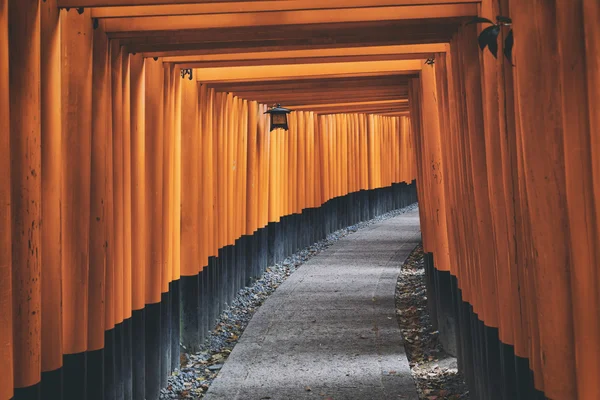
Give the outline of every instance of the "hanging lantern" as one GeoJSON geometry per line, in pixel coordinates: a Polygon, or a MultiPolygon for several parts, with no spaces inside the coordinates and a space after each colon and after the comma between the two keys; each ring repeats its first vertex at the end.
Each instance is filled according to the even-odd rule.
{"type": "Polygon", "coordinates": [[[282,108],[280,104],[276,104],[278,105],[270,109],[265,112],[265,114],[270,114],[271,130],[272,131],[277,128],[281,128],[287,131],[289,129],[288,126],[287,115],[292,111],[286,108],[282,108]]]}

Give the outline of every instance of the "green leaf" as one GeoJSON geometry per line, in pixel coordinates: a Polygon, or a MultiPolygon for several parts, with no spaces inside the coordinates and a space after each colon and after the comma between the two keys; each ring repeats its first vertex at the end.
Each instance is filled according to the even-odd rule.
{"type": "Polygon", "coordinates": [[[500,27],[496,25],[493,25],[483,30],[479,36],[478,40],[479,44],[481,50],[483,50],[487,47],[493,56],[497,58],[498,46],[497,39],[500,31],[500,27]]]}

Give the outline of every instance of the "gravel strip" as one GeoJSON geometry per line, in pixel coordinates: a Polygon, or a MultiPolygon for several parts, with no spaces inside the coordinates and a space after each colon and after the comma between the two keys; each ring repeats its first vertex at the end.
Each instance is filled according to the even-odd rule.
{"type": "Polygon", "coordinates": [[[398,280],[396,292],[396,306],[398,319],[404,340],[406,351],[413,376],[417,385],[420,400],[448,400],[469,399],[469,393],[463,377],[458,370],[456,358],[446,354],[438,342],[438,332],[432,326],[427,304],[424,257],[422,245],[418,245],[403,265],[398,280]]]}
{"type": "Polygon", "coordinates": [[[231,305],[223,311],[218,320],[216,326],[198,352],[194,354],[187,353],[186,349],[182,346],[180,369],[174,371],[168,382],[167,388],[162,389],[160,399],[201,399],[217,375],[254,314],[267,298],[291,274],[305,262],[342,238],[361,229],[373,224],[396,216],[417,209],[415,204],[404,208],[392,211],[370,220],[339,230],[328,235],[326,239],[320,241],[286,258],[283,262],[267,268],[264,274],[251,286],[240,290],[231,305]]]}

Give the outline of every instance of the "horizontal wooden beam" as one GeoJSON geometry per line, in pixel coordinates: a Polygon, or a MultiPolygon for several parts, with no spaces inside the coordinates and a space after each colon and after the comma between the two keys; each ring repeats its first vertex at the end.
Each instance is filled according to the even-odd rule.
{"type": "MultiPolygon", "coordinates": [[[[115,8],[130,8],[139,7],[147,9],[147,12],[155,12],[152,8],[161,7],[179,7],[184,4],[189,7],[194,6],[198,6],[199,0],[57,0],[58,7],[91,7],[98,8],[110,7],[114,9],[110,12],[116,13],[120,12],[115,8]]],[[[216,7],[225,7],[228,3],[235,7],[247,7],[253,3],[271,3],[271,7],[285,7],[282,3],[296,3],[292,0],[253,1],[235,0],[203,0],[200,6],[207,5],[213,5],[216,7]]],[[[394,0],[393,4],[413,5],[424,4],[442,4],[456,2],[456,0],[394,0]]],[[[384,0],[374,0],[370,2],[389,4],[384,0]]],[[[459,0],[463,2],[479,2],[479,0],[459,0]]],[[[360,0],[345,0],[351,2],[356,2],[358,5],[360,0]]],[[[312,2],[305,0],[301,0],[310,4],[312,2]]],[[[144,12],[142,9],[134,12],[144,12]]],[[[362,2],[369,2],[369,0],[362,0],[362,2]]],[[[158,12],[165,12],[162,9],[158,12]]],[[[328,0],[333,2],[334,0],[328,0]]],[[[255,6],[260,7],[261,5],[255,6]]]]}
{"type": "Polygon", "coordinates": [[[222,1],[186,4],[153,5],[106,7],[92,9],[92,17],[100,18],[146,17],[153,16],[186,15],[217,14],[247,12],[286,11],[309,10],[336,9],[406,5],[424,5],[458,3],[478,3],[482,0],[413,0],[407,1],[393,0],[286,0],[241,1],[222,1]]]}
{"type": "Polygon", "coordinates": [[[296,51],[334,50],[339,55],[345,55],[340,51],[347,48],[354,49],[359,48],[401,46],[435,43],[448,43],[453,34],[464,21],[464,17],[450,19],[430,19],[329,24],[293,25],[262,27],[249,27],[202,29],[187,31],[174,31],[114,32],[109,34],[112,40],[116,39],[131,52],[143,53],[148,57],[232,55],[238,53],[262,53],[296,51]]]}
{"type": "Polygon", "coordinates": [[[369,46],[338,48],[316,49],[281,51],[257,52],[246,52],[230,54],[211,54],[168,56],[163,58],[164,62],[180,63],[242,61],[284,60],[289,59],[306,59],[313,58],[317,59],[325,57],[371,56],[380,55],[408,55],[441,52],[445,52],[447,48],[447,43],[429,43],[427,44],[403,45],[381,46],[369,46]]]}
{"type": "Polygon", "coordinates": [[[276,65],[223,68],[206,68],[194,70],[194,76],[198,81],[207,83],[212,82],[263,80],[289,79],[302,77],[311,78],[327,76],[337,77],[354,75],[397,74],[403,72],[412,74],[421,70],[424,60],[399,60],[393,61],[359,62],[338,64],[334,63],[318,64],[276,65]]]}
{"type": "Polygon", "coordinates": [[[290,93],[278,92],[246,93],[238,93],[234,91],[230,92],[235,96],[270,104],[275,103],[279,103],[291,106],[291,105],[314,104],[337,103],[347,101],[372,101],[404,99],[408,98],[408,90],[385,93],[374,91],[368,91],[365,89],[366,94],[359,91],[349,91],[329,92],[324,94],[320,94],[313,92],[303,92],[299,93],[295,92],[290,93]]]}
{"type": "Polygon", "coordinates": [[[301,111],[310,110],[317,111],[322,109],[341,108],[350,108],[354,107],[363,106],[366,108],[377,107],[393,107],[408,104],[408,99],[398,99],[394,100],[372,101],[344,102],[324,104],[320,104],[308,103],[294,106],[292,110],[301,111]]]}
{"type": "Polygon", "coordinates": [[[477,15],[477,3],[459,3],[457,4],[427,5],[413,5],[360,8],[349,8],[342,11],[336,9],[285,11],[255,12],[245,12],[224,14],[178,15],[122,18],[112,18],[106,20],[105,28],[107,32],[113,32],[183,30],[218,28],[249,27],[289,25],[344,23],[352,22],[404,20],[434,18],[447,18],[477,15]]]}
{"type": "Polygon", "coordinates": [[[400,116],[410,116],[410,112],[408,111],[399,111],[397,112],[390,112],[380,113],[377,115],[388,116],[393,116],[391,117],[400,116]]]}
{"type": "Polygon", "coordinates": [[[291,93],[296,90],[327,90],[332,91],[336,90],[359,89],[367,87],[374,89],[378,88],[384,89],[404,87],[408,84],[409,80],[418,76],[417,74],[408,75],[402,74],[393,75],[337,78],[323,77],[310,80],[295,79],[277,80],[272,80],[268,82],[214,83],[207,84],[208,86],[218,91],[256,92],[265,91],[282,91],[291,93]]]}
{"type": "Polygon", "coordinates": [[[306,64],[340,63],[357,62],[384,61],[426,59],[432,56],[433,53],[417,53],[415,54],[395,54],[373,55],[364,55],[329,57],[298,58],[276,59],[252,60],[226,61],[214,61],[188,62],[174,63],[179,67],[183,69],[196,68],[225,68],[245,66],[289,65],[306,64]]]}
{"type": "Polygon", "coordinates": [[[377,114],[406,112],[410,110],[407,104],[406,106],[402,106],[380,107],[360,106],[346,107],[333,107],[325,109],[317,109],[311,110],[318,114],[323,114],[356,113],[364,113],[377,114]]]}

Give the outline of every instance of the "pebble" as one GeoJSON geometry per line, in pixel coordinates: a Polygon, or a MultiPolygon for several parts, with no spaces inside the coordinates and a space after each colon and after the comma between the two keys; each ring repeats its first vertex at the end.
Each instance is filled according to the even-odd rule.
{"type": "Polygon", "coordinates": [[[456,358],[450,356],[445,353],[438,341],[439,332],[433,329],[427,304],[423,250],[420,244],[409,256],[403,264],[398,278],[396,294],[396,311],[413,377],[417,385],[420,400],[469,400],[469,392],[463,376],[458,370],[456,358]]]}
{"type": "Polygon", "coordinates": [[[223,366],[223,364],[233,349],[253,315],[269,296],[297,269],[307,261],[342,238],[361,229],[373,224],[417,209],[418,205],[414,204],[402,209],[392,211],[365,222],[361,222],[329,234],[326,238],[290,256],[280,263],[267,268],[262,277],[255,281],[252,286],[241,289],[232,303],[222,312],[213,330],[198,352],[193,354],[188,352],[182,345],[180,358],[181,364],[180,369],[174,371],[168,380],[168,386],[161,390],[160,400],[175,399],[201,399],[223,366]]]}

